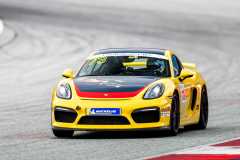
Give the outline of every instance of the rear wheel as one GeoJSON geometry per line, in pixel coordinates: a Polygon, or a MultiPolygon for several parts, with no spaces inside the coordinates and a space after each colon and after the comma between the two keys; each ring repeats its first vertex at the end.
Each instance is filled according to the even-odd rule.
{"type": "Polygon", "coordinates": [[[170,119],[171,125],[171,131],[170,129],[169,133],[171,136],[176,136],[178,132],[179,128],[180,117],[179,106],[179,100],[177,94],[177,93],[175,90],[173,97],[172,96],[171,112],[171,117],[170,115],[171,121],[170,119]]]}
{"type": "Polygon", "coordinates": [[[57,130],[53,130],[53,134],[57,137],[72,137],[72,136],[74,132],[75,131],[67,131],[57,130]]]}
{"type": "Polygon", "coordinates": [[[205,86],[202,87],[201,99],[200,112],[200,116],[198,124],[188,126],[184,126],[185,129],[205,129],[207,127],[208,119],[208,98],[207,91],[205,86]]]}
{"type": "Polygon", "coordinates": [[[207,93],[206,88],[204,85],[202,89],[201,100],[200,113],[200,117],[199,122],[196,126],[197,129],[205,129],[207,127],[208,121],[208,97],[207,93]]]}

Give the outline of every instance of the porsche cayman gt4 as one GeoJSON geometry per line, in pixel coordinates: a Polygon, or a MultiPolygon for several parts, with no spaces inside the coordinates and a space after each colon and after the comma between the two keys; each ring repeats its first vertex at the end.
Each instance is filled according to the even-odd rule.
{"type": "Polygon", "coordinates": [[[186,68],[197,68],[194,63],[182,63],[175,54],[169,50],[155,49],[138,49],[126,48],[124,49],[106,49],[97,51],[90,55],[74,77],[72,75],[72,69],[65,70],[62,74],[65,78],[58,83],[53,92],[52,107],[52,129],[55,136],[60,137],[71,137],[75,131],[110,131],[127,130],[131,131],[136,130],[164,130],[173,136],[177,135],[180,126],[184,126],[187,129],[195,128],[200,129],[205,129],[208,122],[208,103],[207,86],[201,75],[195,70],[191,70],[186,68]]]}

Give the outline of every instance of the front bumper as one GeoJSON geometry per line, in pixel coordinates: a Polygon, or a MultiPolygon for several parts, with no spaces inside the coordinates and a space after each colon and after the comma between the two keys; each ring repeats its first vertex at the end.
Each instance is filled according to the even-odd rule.
{"type": "Polygon", "coordinates": [[[120,131],[131,130],[129,131],[138,130],[167,130],[171,128],[169,126],[170,122],[170,114],[167,116],[161,117],[162,109],[171,106],[171,100],[169,97],[163,96],[157,99],[147,100],[143,100],[142,97],[137,96],[132,98],[122,99],[82,99],[77,96],[73,94],[72,99],[68,100],[61,99],[53,95],[52,108],[52,130],[63,130],[86,131],[117,131],[122,130],[120,131]],[[78,123],[82,117],[86,116],[86,108],[121,108],[121,116],[126,117],[130,124],[126,125],[110,125],[78,124],[78,123]],[[136,123],[133,119],[131,115],[132,112],[138,109],[145,108],[149,107],[159,107],[160,109],[159,115],[161,119],[157,122],[145,123],[136,123]],[[74,110],[77,114],[75,121],[72,123],[56,122],[54,112],[55,107],[61,107],[68,108],[74,110]],[[77,107],[82,108],[77,111],[77,107]]]}

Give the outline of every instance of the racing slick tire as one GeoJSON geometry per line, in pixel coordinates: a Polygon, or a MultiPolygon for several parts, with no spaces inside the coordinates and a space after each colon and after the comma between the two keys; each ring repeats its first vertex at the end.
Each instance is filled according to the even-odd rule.
{"type": "Polygon", "coordinates": [[[74,131],[67,131],[57,130],[53,130],[53,134],[57,137],[72,137],[72,136],[74,133],[74,131]]]}
{"type": "Polygon", "coordinates": [[[170,136],[176,136],[178,134],[179,128],[180,118],[179,103],[178,95],[176,91],[175,91],[172,98],[171,110],[171,114],[170,116],[171,120],[170,121],[171,129],[168,131],[170,136]]]}
{"type": "Polygon", "coordinates": [[[207,127],[208,119],[208,98],[207,91],[205,86],[202,87],[201,98],[200,112],[200,116],[198,124],[186,126],[184,126],[184,129],[188,130],[195,129],[205,129],[207,127]]]}

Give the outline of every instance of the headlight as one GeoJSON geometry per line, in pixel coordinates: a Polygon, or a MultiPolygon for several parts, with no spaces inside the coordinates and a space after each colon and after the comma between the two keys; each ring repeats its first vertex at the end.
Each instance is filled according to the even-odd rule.
{"type": "Polygon", "coordinates": [[[61,83],[63,84],[59,84],[57,90],[56,95],[60,98],[66,99],[70,99],[71,97],[71,90],[69,84],[65,83],[61,83]]]}
{"type": "Polygon", "coordinates": [[[154,99],[159,97],[162,96],[163,92],[164,92],[164,88],[165,88],[163,84],[159,83],[161,84],[156,84],[150,87],[146,92],[143,97],[143,99],[154,99]]]}

